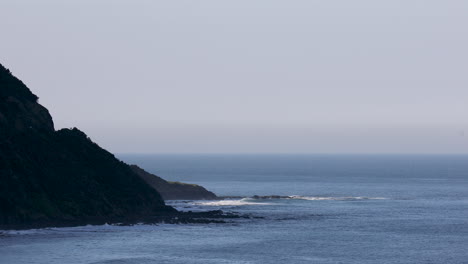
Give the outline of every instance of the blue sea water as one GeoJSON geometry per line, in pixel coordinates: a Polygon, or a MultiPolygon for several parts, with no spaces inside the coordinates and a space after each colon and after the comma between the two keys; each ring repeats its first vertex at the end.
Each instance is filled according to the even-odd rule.
{"type": "Polygon", "coordinates": [[[382,263],[468,263],[468,156],[458,155],[128,155],[118,155],[124,161],[138,165],[149,171],[169,180],[200,184],[222,196],[236,196],[229,199],[213,201],[169,201],[168,203],[182,210],[211,210],[218,209],[250,215],[254,218],[234,220],[227,224],[150,225],[118,226],[107,225],[15,231],[0,231],[0,264],[64,263],[124,264],[131,263],[382,263]],[[279,199],[252,199],[253,195],[279,195],[290,197],[279,199]]]}

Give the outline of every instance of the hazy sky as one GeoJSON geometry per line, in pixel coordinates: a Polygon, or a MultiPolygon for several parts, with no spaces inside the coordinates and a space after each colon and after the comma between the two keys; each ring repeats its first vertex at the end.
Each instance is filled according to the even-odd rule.
{"type": "Polygon", "coordinates": [[[296,0],[124,1],[40,1],[0,0],[0,62],[8,67],[40,97],[40,102],[51,111],[57,128],[76,126],[83,130],[97,143],[113,152],[219,152],[358,153],[468,153],[468,0],[432,0],[296,0]]]}

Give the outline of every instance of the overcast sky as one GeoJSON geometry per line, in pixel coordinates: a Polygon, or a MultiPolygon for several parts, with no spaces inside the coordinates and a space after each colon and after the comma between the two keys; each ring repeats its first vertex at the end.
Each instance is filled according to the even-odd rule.
{"type": "Polygon", "coordinates": [[[113,152],[126,153],[235,153],[468,153],[468,0],[320,0],[150,1],[49,1],[1,0],[0,5],[0,62],[26,83],[53,115],[57,129],[64,127],[79,127],[99,144],[113,152]]]}

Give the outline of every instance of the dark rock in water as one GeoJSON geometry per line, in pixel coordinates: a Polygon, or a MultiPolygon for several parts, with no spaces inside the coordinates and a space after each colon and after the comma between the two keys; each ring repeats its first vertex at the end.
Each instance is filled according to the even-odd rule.
{"type": "MultiPolygon", "coordinates": [[[[133,222],[153,216],[173,215],[178,213],[174,208],[167,206],[159,193],[145,182],[135,169],[122,162],[90,140],[86,134],[75,128],[55,131],[52,118],[47,110],[37,102],[38,98],[19,80],[11,74],[9,70],[0,65],[0,229],[9,227],[56,226],[96,223],[114,222],[126,219],[133,222]]],[[[201,188],[190,188],[194,193],[201,188]]]]}
{"type": "Polygon", "coordinates": [[[263,196],[255,195],[250,198],[255,199],[290,199],[291,197],[292,196],[287,196],[273,195],[263,196]]]}
{"type": "Polygon", "coordinates": [[[130,165],[134,172],[138,174],[141,178],[151,186],[158,191],[165,200],[213,200],[218,198],[215,194],[207,190],[203,187],[195,184],[190,184],[178,182],[170,182],[163,179],[153,174],[148,173],[139,167],[135,165],[130,165]]]}
{"type": "Polygon", "coordinates": [[[176,214],[167,214],[162,217],[152,219],[148,219],[147,224],[164,222],[165,223],[202,223],[200,224],[209,223],[226,223],[226,220],[230,219],[245,218],[250,218],[250,216],[245,215],[241,215],[233,213],[226,213],[220,210],[213,210],[215,211],[195,212],[190,211],[188,212],[179,212],[176,214]]]}

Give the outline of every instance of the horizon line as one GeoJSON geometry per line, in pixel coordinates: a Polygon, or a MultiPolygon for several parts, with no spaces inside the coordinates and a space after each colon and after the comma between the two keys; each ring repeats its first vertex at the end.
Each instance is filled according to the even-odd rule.
{"type": "Polygon", "coordinates": [[[363,153],[341,152],[328,153],[312,152],[256,152],[115,152],[114,155],[357,155],[393,155],[406,155],[411,156],[418,155],[422,156],[424,155],[433,156],[437,155],[444,156],[464,156],[468,155],[468,152],[464,153],[452,153],[448,152],[434,153],[403,153],[393,152],[363,153]]]}

